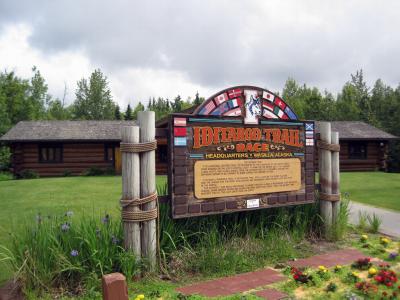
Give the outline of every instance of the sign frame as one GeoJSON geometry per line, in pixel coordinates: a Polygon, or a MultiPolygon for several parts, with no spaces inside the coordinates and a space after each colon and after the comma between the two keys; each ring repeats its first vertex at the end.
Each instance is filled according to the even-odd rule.
{"type": "Polygon", "coordinates": [[[313,121],[260,119],[258,124],[246,124],[242,116],[233,117],[175,113],[169,116],[168,145],[168,187],[171,203],[171,214],[174,219],[254,210],[311,203],[315,202],[315,167],[314,154],[315,125],[313,121]],[[193,125],[206,126],[233,126],[247,128],[298,128],[302,128],[301,139],[304,151],[299,151],[298,155],[301,160],[301,178],[302,186],[300,190],[289,192],[280,192],[261,194],[251,194],[239,196],[232,196],[215,198],[197,199],[194,195],[194,161],[201,159],[199,151],[193,151],[193,125]],[[184,132],[182,128],[186,128],[186,137],[184,132]]]}

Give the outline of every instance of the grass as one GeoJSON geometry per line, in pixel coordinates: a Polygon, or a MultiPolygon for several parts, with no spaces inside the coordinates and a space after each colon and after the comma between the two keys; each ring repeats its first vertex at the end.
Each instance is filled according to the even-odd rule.
{"type": "Polygon", "coordinates": [[[349,194],[348,198],[352,201],[354,201],[366,204],[394,210],[400,211],[400,173],[367,172],[346,172],[341,174],[341,192],[349,194]]]}

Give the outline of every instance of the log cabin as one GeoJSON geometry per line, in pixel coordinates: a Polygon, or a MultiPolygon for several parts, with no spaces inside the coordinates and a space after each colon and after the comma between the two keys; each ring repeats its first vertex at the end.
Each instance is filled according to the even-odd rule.
{"type": "MultiPolygon", "coordinates": [[[[81,175],[90,168],[109,169],[115,170],[117,174],[121,172],[121,155],[119,148],[121,127],[127,125],[135,125],[135,121],[21,121],[0,138],[0,142],[10,146],[12,154],[12,172],[17,176],[25,170],[34,170],[40,177],[71,175],[81,175]]],[[[386,170],[387,152],[389,141],[398,138],[386,132],[360,121],[331,121],[333,131],[338,131],[340,139],[340,167],[342,171],[365,171],[386,170]]],[[[167,141],[165,131],[166,123],[164,119],[157,123],[156,137],[158,144],[156,155],[156,174],[162,175],[167,173],[167,141]]],[[[316,132],[318,132],[318,122],[316,122],[316,132]]],[[[318,164],[318,155],[315,163],[318,164]]]]}

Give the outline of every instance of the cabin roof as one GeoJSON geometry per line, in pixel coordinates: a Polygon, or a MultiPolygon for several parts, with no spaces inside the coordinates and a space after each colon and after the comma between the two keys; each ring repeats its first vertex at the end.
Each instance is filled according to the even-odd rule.
{"type": "MultiPolygon", "coordinates": [[[[120,141],[121,137],[120,135],[121,127],[127,125],[136,125],[136,121],[20,121],[5,134],[0,139],[0,141],[7,142],[24,142],[47,141],[120,141]]],[[[340,140],[384,140],[397,139],[397,137],[373,126],[360,121],[331,121],[332,131],[338,131],[340,140]]],[[[319,121],[316,121],[316,132],[319,133],[319,121]]]]}
{"type": "Polygon", "coordinates": [[[0,141],[11,142],[42,141],[114,141],[120,141],[121,137],[121,127],[125,125],[135,125],[136,121],[23,121],[19,122],[0,138],[0,141]]]}
{"type": "MultiPolygon", "coordinates": [[[[397,139],[397,137],[373,126],[361,121],[331,121],[331,130],[334,131],[339,132],[339,139],[344,140],[384,140],[397,139]]],[[[316,132],[319,133],[319,127],[320,121],[316,121],[316,132]]]]}

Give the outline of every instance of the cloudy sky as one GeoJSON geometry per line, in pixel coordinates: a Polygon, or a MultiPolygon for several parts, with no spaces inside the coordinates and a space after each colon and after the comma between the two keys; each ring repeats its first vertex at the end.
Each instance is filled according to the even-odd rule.
{"type": "Polygon", "coordinates": [[[15,71],[19,76],[30,77],[32,65],[36,65],[47,80],[51,95],[62,97],[65,84],[68,90],[67,102],[73,101],[77,80],[88,76],[96,68],[100,68],[108,77],[115,101],[124,106],[128,103],[135,104],[140,100],[146,102],[150,96],[162,96],[171,98],[179,94],[185,98],[197,92],[206,97],[226,87],[239,84],[256,85],[276,91],[281,91],[287,77],[294,77],[298,82],[337,92],[356,70],[362,68],[370,85],[378,78],[395,87],[400,81],[400,1],[357,1],[345,0],[327,1],[215,0],[147,0],[143,1],[125,0],[102,1],[98,0],[40,0],[34,1],[0,0],[0,66],[2,70],[15,71]]]}

